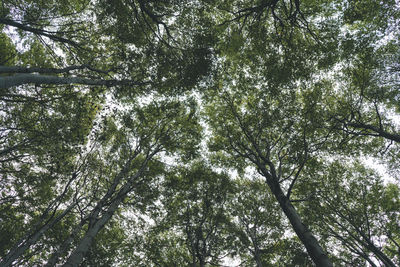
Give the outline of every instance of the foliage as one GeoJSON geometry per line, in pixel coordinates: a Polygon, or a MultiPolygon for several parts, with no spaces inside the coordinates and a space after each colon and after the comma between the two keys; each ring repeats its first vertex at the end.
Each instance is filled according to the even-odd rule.
{"type": "Polygon", "coordinates": [[[0,265],[36,266],[64,264],[68,266],[206,266],[239,264],[243,266],[327,266],[339,265],[360,266],[400,265],[399,112],[399,35],[400,8],[397,0],[338,1],[334,0],[225,0],[219,1],[197,0],[118,0],[114,1],[66,0],[59,1],[3,0],[0,4],[0,221],[0,265]]]}

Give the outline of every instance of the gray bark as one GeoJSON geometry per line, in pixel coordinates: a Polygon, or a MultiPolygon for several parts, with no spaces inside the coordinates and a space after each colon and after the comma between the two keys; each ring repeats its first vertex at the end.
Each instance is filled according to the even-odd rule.
{"type": "Polygon", "coordinates": [[[91,246],[95,237],[98,233],[112,217],[115,212],[126,195],[131,189],[133,182],[140,176],[142,172],[140,170],[136,175],[132,176],[129,180],[123,187],[117,196],[117,197],[112,200],[111,204],[105,213],[101,217],[97,218],[92,218],[89,228],[81,240],[76,248],[69,257],[66,262],[63,266],[79,266],[83,259],[86,253],[87,253],[91,246]]]}
{"type": "Polygon", "coordinates": [[[260,172],[263,174],[269,187],[277,200],[281,208],[287,217],[295,232],[299,238],[306,248],[309,255],[315,264],[319,267],[331,267],[333,266],[325,251],[323,249],[319,244],[317,240],[307,226],[303,223],[301,218],[294,207],[289,200],[282,190],[278,181],[277,177],[273,177],[266,168],[265,166],[259,165],[260,172]]]}
{"type": "Polygon", "coordinates": [[[256,248],[254,252],[255,262],[256,260],[257,267],[261,267],[263,266],[261,260],[260,253],[258,248],[256,248]]]}
{"type": "Polygon", "coordinates": [[[89,65],[73,65],[63,68],[43,68],[33,67],[29,68],[20,66],[0,66],[0,73],[3,74],[7,73],[11,74],[22,73],[38,73],[45,74],[43,73],[52,74],[67,73],[71,71],[78,70],[86,69],[100,73],[108,74],[107,73],[109,72],[105,71],[99,70],[93,68],[89,65]]]}
{"type": "MultiPolygon", "coordinates": [[[[362,246],[360,246],[359,241],[353,238],[351,241],[345,238],[331,227],[328,222],[324,222],[327,226],[333,237],[334,237],[341,241],[344,246],[350,251],[357,255],[358,255],[365,260],[373,267],[378,267],[362,249],[362,246]]],[[[353,236],[350,234],[349,232],[350,236],[353,236]]]]}
{"type": "MultiPolygon", "coordinates": [[[[80,265],[84,257],[89,250],[92,244],[94,239],[98,233],[112,217],[115,212],[127,194],[132,190],[132,186],[136,179],[141,176],[148,162],[159,150],[159,147],[146,157],[146,158],[141,167],[136,174],[130,177],[122,188],[118,192],[114,198],[110,200],[110,204],[105,213],[98,217],[99,212],[95,212],[91,216],[88,230],[79,242],[75,250],[71,254],[63,266],[67,267],[80,265]]],[[[97,208],[102,209],[104,205],[104,201],[102,205],[97,208]]],[[[107,195],[111,192],[107,192],[106,196],[107,195]]]]}
{"type": "Polygon", "coordinates": [[[104,215],[103,215],[98,219],[96,221],[88,230],[85,235],[80,241],[77,247],[69,257],[66,263],[62,266],[79,266],[83,259],[83,258],[88,251],[92,244],[95,237],[98,233],[111,218],[117,209],[123,198],[118,198],[112,203],[104,215]]]}
{"type": "MultiPolygon", "coordinates": [[[[239,124],[239,126],[252,146],[253,150],[246,145],[240,144],[238,148],[236,148],[230,137],[231,147],[241,156],[248,159],[256,165],[260,174],[264,176],[267,184],[280,205],[280,207],[285,214],[293,228],[296,234],[306,248],[308,254],[316,265],[319,267],[334,267],[323,248],[319,244],[319,243],[315,237],[305,224],[303,223],[301,218],[292,204],[288,196],[284,194],[280,185],[278,176],[272,162],[267,158],[259,147],[258,143],[253,138],[252,134],[242,122],[240,116],[236,113],[235,108],[231,107],[233,112],[239,124]],[[267,170],[268,165],[271,171],[267,170]],[[241,152],[244,148],[245,152],[241,152]]],[[[292,188],[295,180],[296,180],[302,168],[300,167],[290,187],[292,188]]]]}
{"type": "Polygon", "coordinates": [[[336,224],[340,226],[343,230],[347,232],[351,238],[361,246],[367,249],[371,252],[387,266],[390,267],[394,267],[396,266],[391,259],[386,256],[371,240],[361,229],[360,226],[356,225],[352,220],[352,219],[346,216],[342,213],[337,211],[337,215],[341,216],[343,219],[347,220],[358,234],[359,236],[354,235],[348,228],[350,228],[345,225],[344,225],[337,220],[333,219],[336,224]]]}
{"type": "MultiPolygon", "coordinates": [[[[106,193],[98,202],[92,211],[88,216],[81,220],[81,223],[75,228],[73,232],[52,255],[50,259],[45,266],[47,267],[51,267],[56,265],[59,259],[59,257],[65,253],[72,242],[77,233],[81,230],[84,224],[88,221],[90,225],[88,232],[94,224],[95,224],[100,212],[105,204],[112,196],[115,192],[118,185],[125,176],[129,171],[129,167],[133,159],[139,154],[140,150],[135,150],[135,151],[129,160],[125,164],[122,170],[118,173],[114,179],[112,185],[108,189],[106,193]]],[[[148,161],[146,160],[141,168],[138,173],[141,173],[145,164],[148,161]]]]}
{"type": "Polygon", "coordinates": [[[385,266],[391,267],[395,267],[396,266],[391,259],[390,259],[377,247],[371,241],[365,234],[359,231],[363,238],[365,243],[364,245],[378,258],[385,264],[385,266]]]}
{"type": "Polygon", "coordinates": [[[261,267],[264,265],[262,265],[260,249],[258,243],[256,233],[256,229],[250,229],[248,224],[246,222],[246,226],[247,232],[250,238],[254,248],[254,250],[250,249],[250,251],[254,257],[257,267],[261,267]]]}
{"type": "Polygon", "coordinates": [[[59,248],[52,254],[49,260],[44,266],[45,267],[51,267],[56,266],[57,262],[59,261],[59,257],[65,253],[73,241],[76,236],[81,230],[85,222],[86,221],[82,221],[73,231],[69,237],[65,240],[63,242],[59,248]]]}

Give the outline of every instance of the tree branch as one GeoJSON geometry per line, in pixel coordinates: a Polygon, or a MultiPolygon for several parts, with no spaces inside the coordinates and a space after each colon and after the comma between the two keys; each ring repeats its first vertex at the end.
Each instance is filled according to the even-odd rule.
{"type": "Polygon", "coordinates": [[[150,82],[139,82],[131,80],[113,80],[93,79],[77,77],[62,77],[46,75],[36,74],[19,74],[11,76],[0,77],[0,89],[6,89],[11,87],[16,86],[27,84],[80,84],[84,85],[111,86],[109,87],[121,85],[126,86],[135,86],[148,84],[150,82]]]}
{"type": "Polygon", "coordinates": [[[38,35],[44,36],[49,38],[54,41],[65,43],[67,43],[76,47],[80,48],[81,46],[77,43],[76,42],[56,35],[49,32],[48,31],[36,28],[16,22],[16,21],[4,18],[0,18],[0,24],[2,24],[18,28],[19,29],[38,35]]]}
{"type": "Polygon", "coordinates": [[[6,73],[13,73],[11,74],[20,73],[29,73],[52,74],[67,73],[74,70],[78,70],[87,69],[96,72],[106,74],[110,73],[108,72],[110,71],[105,71],[93,68],[89,65],[86,64],[82,65],[74,65],[67,67],[59,69],[55,68],[41,68],[33,67],[31,68],[19,66],[0,66],[0,72],[1,74],[6,73]]]}

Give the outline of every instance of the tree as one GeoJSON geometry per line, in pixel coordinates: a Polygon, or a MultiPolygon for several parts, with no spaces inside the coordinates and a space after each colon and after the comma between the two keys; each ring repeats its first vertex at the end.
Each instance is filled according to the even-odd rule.
{"type": "Polygon", "coordinates": [[[289,220],[295,232],[306,247],[308,252],[315,263],[324,266],[331,265],[327,256],[312,233],[304,224],[290,201],[290,196],[294,186],[309,158],[319,145],[319,139],[323,138],[318,136],[308,121],[301,117],[307,110],[295,109],[301,107],[294,93],[282,90],[279,97],[271,98],[271,93],[251,88],[245,89],[241,88],[239,92],[232,97],[228,92],[222,92],[222,96],[216,100],[218,104],[211,102],[208,112],[210,123],[214,131],[214,137],[211,141],[211,148],[216,151],[223,151],[226,157],[230,157],[250,162],[256,167],[259,174],[264,177],[271,191],[277,200],[282,210],[289,220]],[[281,183],[284,183],[287,188],[286,192],[283,191],[281,183]]]}
{"type": "MultiPolygon", "coordinates": [[[[359,162],[349,166],[337,161],[327,166],[316,165],[319,167],[310,170],[310,180],[298,189],[308,193],[306,189],[314,188],[315,191],[310,201],[303,203],[303,207],[308,210],[308,219],[320,217],[323,213],[323,219],[316,221],[316,227],[321,227],[320,231],[326,237],[325,242],[336,242],[344,246],[342,250],[339,244],[335,252],[341,255],[342,264],[363,265],[367,262],[372,266],[377,266],[376,263],[379,262],[386,266],[395,266],[394,262],[384,253],[385,241],[386,229],[391,228],[387,226],[398,219],[391,218],[395,220],[387,219],[391,216],[399,216],[392,214],[386,208],[387,204],[384,204],[387,200],[385,191],[387,190],[380,177],[371,170],[366,169],[359,162]],[[321,172],[322,169],[327,174],[321,175],[315,175],[315,172],[321,172]],[[360,261],[362,258],[364,262],[360,261]]],[[[390,200],[393,204],[396,203],[396,198],[390,200]]],[[[388,185],[389,188],[393,185],[388,185]]]]}
{"type": "Polygon", "coordinates": [[[235,196],[232,200],[232,205],[229,210],[234,221],[236,221],[233,231],[233,235],[238,237],[238,253],[244,262],[248,258],[248,266],[252,266],[255,264],[258,266],[265,266],[272,265],[278,241],[283,234],[282,221],[281,215],[274,199],[269,193],[267,186],[263,181],[246,179],[237,180],[236,188],[237,187],[235,196]]]}
{"type": "Polygon", "coordinates": [[[238,0],[208,1],[202,0],[164,1],[122,0],[112,1],[68,0],[58,1],[4,0],[0,6],[0,235],[5,237],[0,243],[1,265],[126,265],[213,265],[230,258],[249,265],[308,265],[329,266],[333,264],[372,265],[380,263],[392,266],[399,261],[398,186],[395,182],[386,184],[368,168],[365,157],[381,161],[394,182],[398,177],[399,144],[398,105],[399,6],[397,1],[276,0],[272,1],[238,0]]]}
{"type": "MultiPolygon", "coordinates": [[[[116,130],[115,134],[119,137],[115,139],[117,143],[112,147],[110,152],[118,155],[116,164],[121,166],[121,169],[111,176],[106,178],[106,182],[110,184],[102,190],[101,189],[94,195],[95,199],[88,203],[88,211],[81,215],[82,219],[79,228],[87,226],[85,233],[79,240],[74,251],[67,257],[65,266],[74,266],[79,265],[94,239],[98,233],[112,217],[129,194],[134,190],[152,192],[145,187],[150,185],[162,166],[156,159],[152,160],[154,156],[162,151],[166,150],[170,153],[181,149],[184,144],[182,142],[179,146],[176,142],[185,136],[192,146],[195,141],[194,136],[186,130],[190,128],[197,128],[197,123],[194,117],[188,119],[185,111],[179,103],[159,103],[153,103],[146,107],[134,109],[124,116],[125,124],[126,128],[116,130]],[[124,140],[125,142],[119,143],[124,140]]],[[[144,192],[137,196],[132,196],[135,203],[137,201],[145,205],[146,195],[144,192]]],[[[51,259],[49,265],[57,263],[51,259]]]]}
{"type": "Polygon", "coordinates": [[[225,211],[232,193],[233,188],[226,174],[213,172],[210,168],[199,162],[196,162],[187,169],[181,169],[176,174],[172,174],[166,181],[165,203],[167,215],[165,220],[174,232],[180,233],[191,260],[185,264],[195,267],[199,266],[203,267],[209,264],[218,264],[225,254],[229,254],[228,246],[230,238],[227,234],[227,230],[230,224],[230,219],[225,211]]]}
{"type": "MultiPolygon", "coordinates": [[[[8,67],[0,67],[0,73],[17,73],[16,75],[10,76],[5,76],[0,78],[0,89],[6,89],[15,86],[26,84],[67,84],[65,85],[74,84],[91,85],[102,86],[106,86],[110,87],[118,85],[132,86],[139,85],[143,85],[143,83],[139,83],[135,81],[131,80],[109,80],[93,79],[77,77],[63,77],[48,75],[43,75],[43,73],[55,74],[58,73],[67,73],[73,70],[82,69],[86,68],[91,69],[91,66],[70,66],[66,68],[62,69],[44,69],[36,68],[8,67]],[[33,72],[36,72],[40,74],[29,74],[33,72]],[[26,74],[18,74],[20,73],[28,73],[26,74]]],[[[100,72],[102,71],[93,70],[96,72],[100,72]]]]}

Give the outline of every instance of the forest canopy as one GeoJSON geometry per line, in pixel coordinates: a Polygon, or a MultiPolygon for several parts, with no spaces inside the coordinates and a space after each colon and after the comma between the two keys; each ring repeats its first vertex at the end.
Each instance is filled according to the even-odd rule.
{"type": "Polygon", "coordinates": [[[400,0],[112,0],[0,0],[0,266],[384,266],[400,266],[400,0]]]}

